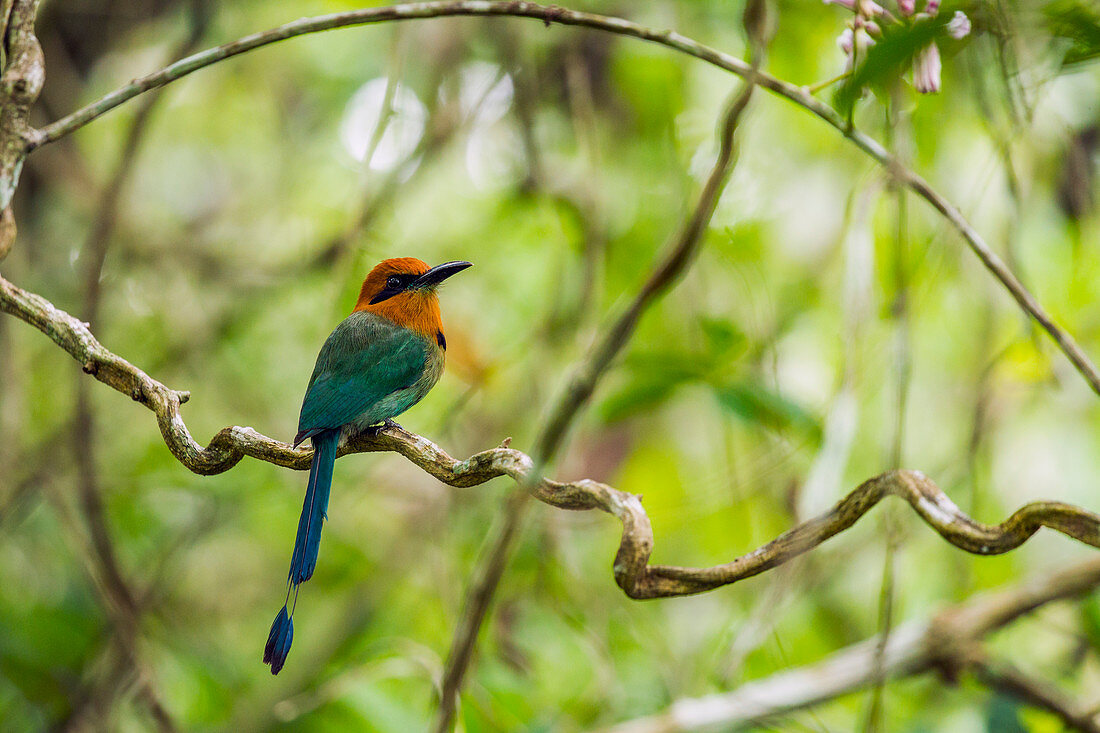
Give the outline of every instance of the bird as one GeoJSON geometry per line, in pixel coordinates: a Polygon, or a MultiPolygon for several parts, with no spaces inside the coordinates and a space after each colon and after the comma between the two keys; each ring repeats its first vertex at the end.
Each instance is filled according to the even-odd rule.
{"type": "Polygon", "coordinates": [[[285,664],[293,640],[293,620],[299,585],[312,577],[317,562],[322,525],[326,515],[337,447],[351,436],[397,426],[393,419],[417,403],[429,392],[443,374],[446,346],[436,288],[446,279],[472,265],[467,261],[451,261],[432,267],[414,257],[385,259],[372,269],[363,282],[354,310],[333,330],[321,348],[303,400],[294,447],[309,439],[314,449],[306,491],[291,558],[286,598],[270,629],[263,659],[275,676],[285,664]]]}

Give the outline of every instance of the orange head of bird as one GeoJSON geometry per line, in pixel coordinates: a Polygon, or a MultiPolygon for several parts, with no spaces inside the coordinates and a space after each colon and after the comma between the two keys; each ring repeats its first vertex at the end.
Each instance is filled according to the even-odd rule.
{"type": "Polygon", "coordinates": [[[364,281],[354,311],[366,311],[385,317],[430,339],[437,340],[442,347],[443,340],[439,305],[435,290],[442,281],[472,265],[467,261],[452,261],[429,268],[426,263],[415,257],[385,259],[374,267],[364,281]]]}

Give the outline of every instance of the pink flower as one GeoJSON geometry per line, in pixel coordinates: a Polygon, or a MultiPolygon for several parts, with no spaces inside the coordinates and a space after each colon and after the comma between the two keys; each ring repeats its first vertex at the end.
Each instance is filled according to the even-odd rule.
{"type": "Polygon", "coordinates": [[[870,16],[886,17],[888,12],[880,5],[872,0],[823,0],[824,4],[835,4],[846,8],[855,12],[857,8],[857,1],[862,9],[870,14],[870,16]]]}
{"type": "Polygon", "coordinates": [[[863,27],[870,36],[881,36],[882,34],[881,27],[874,21],[857,21],[857,25],[863,27]]]}
{"type": "Polygon", "coordinates": [[[969,35],[972,29],[971,22],[967,16],[961,11],[956,11],[951,19],[947,24],[946,28],[949,35],[956,40],[961,39],[969,35]]]}
{"type": "Polygon", "coordinates": [[[848,56],[852,54],[854,46],[854,36],[852,28],[846,28],[837,39],[837,44],[844,54],[848,56]]]}
{"type": "Polygon", "coordinates": [[[911,16],[915,11],[915,0],[898,0],[898,8],[902,16],[911,16]]]}
{"type": "Polygon", "coordinates": [[[937,15],[940,5],[940,0],[928,0],[924,8],[924,12],[931,16],[937,15]]]}
{"type": "Polygon", "coordinates": [[[938,48],[934,42],[917,53],[913,69],[913,85],[917,92],[924,94],[939,92],[941,87],[941,76],[942,64],[938,48]]]}

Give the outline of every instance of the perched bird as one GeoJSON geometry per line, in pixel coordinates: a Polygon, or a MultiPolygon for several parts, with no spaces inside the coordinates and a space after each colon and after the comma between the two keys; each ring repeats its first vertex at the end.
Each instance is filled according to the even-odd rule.
{"type": "Polygon", "coordinates": [[[291,560],[286,599],[270,630],[263,660],[275,675],[283,668],[291,645],[298,586],[312,576],[317,562],[321,530],[326,514],[336,452],[342,440],[367,430],[393,424],[392,419],[420,401],[437,382],[443,371],[446,342],[443,332],[436,287],[445,279],[471,266],[469,262],[453,261],[430,268],[417,258],[394,258],[379,262],[364,280],[354,311],[333,330],[321,349],[302,404],[295,447],[309,437],[315,450],[291,560]]]}

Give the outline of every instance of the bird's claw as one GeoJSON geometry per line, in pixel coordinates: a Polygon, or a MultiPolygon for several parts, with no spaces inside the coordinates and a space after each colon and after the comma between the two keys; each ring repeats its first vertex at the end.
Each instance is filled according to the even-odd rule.
{"type": "Polygon", "coordinates": [[[384,430],[391,428],[404,431],[403,427],[391,419],[386,419],[385,421],[377,425],[368,426],[363,432],[369,437],[376,437],[384,430]]]}

